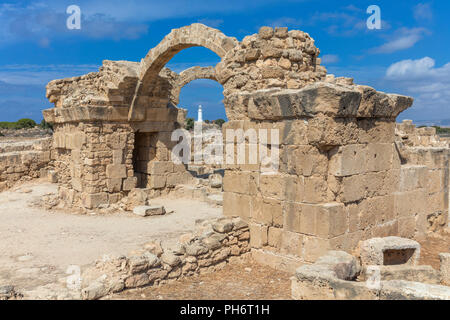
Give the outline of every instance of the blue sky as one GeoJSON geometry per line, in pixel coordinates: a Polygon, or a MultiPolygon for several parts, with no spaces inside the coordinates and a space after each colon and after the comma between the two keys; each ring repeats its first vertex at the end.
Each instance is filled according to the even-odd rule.
{"type": "MultiPolygon", "coordinates": [[[[42,119],[41,110],[53,106],[45,99],[45,84],[52,79],[75,76],[97,70],[104,59],[138,61],[172,29],[196,22],[204,23],[240,40],[246,35],[256,33],[261,25],[283,26],[308,32],[315,40],[327,71],[338,76],[354,77],[356,83],[370,85],[381,91],[412,95],[415,99],[414,106],[400,115],[399,119],[427,120],[450,119],[450,24],[447,17],[450,10],[450,1],[437,0],[423,1],[380,1],[270,0],[184,1],[178,0],[156,1],[105,1],[56,0],[52,1],[0,1],[0,121],[13,121],[27,116],[38,121],[42,119]],[[79,5],[82,15],[81,30],[68,30],[66,26],[66,8],[72,4],[79,5]],[[382,29],[370,31],[366,25],[368,5],[377,5],[381,8],[382,29]]],[[[180,106],[187,108],[190,116],[194,116],[198,104],[203,104],[205,119],[224,118],[222,87],[212,80],[197,80],[184,87],[181,93],[180,106]]],[[[220,60],[215,54],[204,48],[191,48],[181,52],[172,59],[168,66],[178,72],[195,65],[205,66],[214,65],[220,60]]]]}

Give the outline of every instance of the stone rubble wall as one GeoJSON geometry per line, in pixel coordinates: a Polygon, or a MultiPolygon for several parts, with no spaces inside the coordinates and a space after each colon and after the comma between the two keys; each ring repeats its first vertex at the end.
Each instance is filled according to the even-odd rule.
{"type": "MultiPolygon", "coordinates": [[[[236,46],[228,52],[220,63],[216,67],[217,78],[224,87],[224,96],[237,92],[251,91],[268,88],[282,88],[295,89],[300,88],[307,84],[324,79],[326,74],[326,69],[320,65],[321,60],[318,58],[320,51],[314,44],[314,40],[307,33],[297,30],[288,31],[288,28],[279,28],[261,27],[258,34],[247,36],[236,46]]],[[[227,113],[228,119],[232,118],[227,113]]]]}
{"type": "MultiPolygon", "coordinates": [[[[403,206],[403,210],[412,213],[413,209],[416,214],[416,225],[419,226],[421,232],[432,231],[437,231],[447,226],[448,222],[449,178],[449,162],[450,148],[448,142],[439,138],[436,134],[436,129],[431,127],[416,128],[411,120],[405,120],[401,123],[396,125],[396,146],[399,151],[402,163],[397,191],[398,203],[403,206]]],[[[410,216],[405,222],[409,226],[407,231],[401,236],[410,237],[414,236],[413,227],[414,222],[410,216]]]]}
{"type": "Polygon", "coordinates": [[[50,149],[52,138],[49,137],[23,141],[10,141],[0,142],[0,191],[6,190],[19,182],[26,181],[36,178],[42,177],[46,177],[48,170],[52,167],[51,148],[50,149]]]}
{"type": "Polygon", "coordinates": [[[436,128],[432,127],[424,127],[418,128],[413,124],[412,120],[403,120],[402,123],[396,123],[396,135],[397,141],[401,142],[404,146],[409,147],[449,147],[449,143],[446,139],[441,140],[439,136],[436,133],[436,128]]]}
{"type": "Polygon", "coordinates": [[[106,257],[82,271],[82,298],[91,300],[100,298],[108,294],[118,292],[127,289],[161,284],[197,274],[212,272],[222,269],[230,262],[244,256],[249,252],[249,232],[248,225],[239,218],[232,218],[226,219],[222,218],[206,221],[202,221],[197,224],[196,232],[181,236],[179,242],[172,247],[163,248],[159,242],[148,242],[141,250],[137,250],[128,256],[121,256],[116,258],[106,257]]]}

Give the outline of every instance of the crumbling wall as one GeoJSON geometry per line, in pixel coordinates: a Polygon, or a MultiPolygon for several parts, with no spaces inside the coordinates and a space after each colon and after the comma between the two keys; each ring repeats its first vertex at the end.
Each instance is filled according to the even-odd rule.
{"type": "MultiPolygon", "coordinates": [[[[301,88],[306,84],[325,79],[326,69],[320,65],[319,50],[314,44],[314,40],[306,33],[299,30],[288,31],[288,28],[278,27],[280,28],[261,27],[258,34],[247,36],[237,45],[225,55],[223,59],[216,67],[217,80],[224,85],[224,97],[234,92],[252,91],[265,88],[301,88]]],[[[229,119],[233,118],[227,114],[229,119]]]]}
{"type": "Polygon", "coordinates": [[[227,219],[222,218],[209,221],[202,221],[198,223],[195,233],[182,235],[179,242],[173,248],[161,246],[160,242],[149,242],[140,250],[136,250],[133,255],[114,258],[107,257],[82,271],[82,278],[83,284],[82,295],[83,299],[97,299],[108,294],[121,291],[125,289],[154,285],[202,273],[212,272],[222,269],[228,263],[244,255],[249,252],[249,234],[248,225],[239,218],[227,219]]]}
{"type": "Polygon", "coordinates": [[[404,213],[405,230],[401,236],[410,237],[421,237],[426,231],[436,231],[446,227],[448,223],[449,179],[449,159],[450,149],[447,141],[442,141],[436,134],[436,129],[430,127],[416,128],[410,120],[406,120],[396,126],[396,146],[399,151],[402,164],[396,194],[398,210],[404,213]]]}
{"type": "Polygon", "coordinates": [[[0,142],[0,192],[11,187],[18,182],[30,180],[35,178],[46,177],[48,169],[52,166],[51,149],[50,147],[52,139],[50,137],[27,141],[12,141],[0,142]]]}

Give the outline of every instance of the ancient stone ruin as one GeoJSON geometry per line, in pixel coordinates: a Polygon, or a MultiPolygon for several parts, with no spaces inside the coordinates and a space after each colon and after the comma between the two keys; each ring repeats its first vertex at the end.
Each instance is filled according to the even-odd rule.
{"type": "MultiPolygon", "coordinates": [[[[51,81],[47,87],[47,96],[56,107],[44,111],[46,121],[54,124],[55,129],[52,152],[61,198],[71,205],[92,209],[104,204],[117,202],[135,188],[144,188],[150,192],[170,189],[189,180],[190,176],[183,164],[173,164],[171,160],[171,131],[182,126],[185,111],[176,107],[181,87],[193,79],[204,78],[216,80],[224,86],[224,102],[228,120],[223,129],[259,129],[280,130],[280,165],[277,174],[265,174],[260,163],[244,165],[225,165],[223,210],[225,216],[239,216],[250,223],[251,245],[258,260],[269,261],[288,269],[300,262],[313,262],[329,249],[352,251],[360,240],[378,236],[420,237],[430,228],[437,228],[447,223],[448,199],[448,145],[430,148],[431,140],[407,138],[414,130],[408,123],[396,126],[395,120],[399,113],[411,106],[413,98],[377,91],[369,86],[357,85],[347,78],[333,78],[320,63],[319,52],[310,36],[302,31],[263,27],[258,34],[247,36],[240,42],[200,23],[171,31],[140,63],[121,61],[105,61],[99,72],[73,78],[51,81]],[[163,66],[179,51],[192,46],[202,46],[215,52],[222,59],[218,66],[206,68],[195,67],[177,74],[163,66]]],[[[433,132],[422,132],[429,137],[433,132]]]]}
{"type": "MultiPolygon", "coordinates": [[[[309,34],[296,30],[262,27],[257,34],[247,36],[241,41],[201,24],[193,24],[172,31],[138,63],[125,61],[104,61],[98,72],[76,77],[51,81],[47,86],[47,97],[56,107],[42,111],[46,121],[53,124],[54,132],[51,148],[42,157],[44,165],[37,161],[31,168],[29,162],[13,177],[17,181],[30,166],[33,176],[48,174],[59,186],[59,198],[66,206],[94,210],[140,194],[150,197],[172,192],[179,186],[188,183],[193,177],[187,165],[174,163],[171,150],[177,143],[171,139],[172,131],[183,126],[187,111],[177,107],[181,88],[192,80],[204,78],[218,81],[223,87],[225,109],[228,119],[222,129],[225,140],[229,129],[277,132],[280,141],[270,140],[265,147],[267,157],[277,147],[279,151],[279,165],[276,171],[267,171],[267,158],[258,158],[256,163],[228,163],[223,165],[223,215],[249,229],[249,236],[235,240],[245,244],[233,248],[228,241],[224,248],[206,247],[221,257],[218,261],[226,261],[234,249],[237,255],[247,252],[247,242],[256,261],[293,272],[299,265],[314,263],[331,250],[352,253],[361,241],[377,237],[397,236],[416,240],[424,237],[427,232],[444,228],[448,225],[449,142],[438,138],[432,128],[416,128],[409,120],[396,125],[397,116],[412,105],[413,98],[381,92],[367,86],[354,84],[351,78],[334,78],[321,64],[320,53],[309,34]],[[202,46],[216,53],[222,59],[216,66],[190,68],[178,74],[165,67],[172,57],[182,50],[194,46],[202,46]]],[[[189,269],[195,258],[179,261],[171,253],[161,258],[161,253],[144,259],[145,272],[155,272],[155,279],[162,279],[171,274],[189,275],[193,269],[189,269]],[[161,260],[171,268],[167,273],[160,270],[161,260]]],[[[150,283],[147,277],[125,268],[118,277],[132,287],[150,283]],[[134,278],[125,278],[130,271],[134,278]]],[[[231,147],[245,146],[248,158],[253,151],[251,138],[232,139],[231,147]]],[[[8,164],[6,173],[2,173],[0,183],[6,183],[16,167],[14,160],[0,158],[8,164]]],[[[114,289],[95,286],[85,290],[83,295],[91,297],[114,289]]],[[[239,237],[244,231],[229,235],[237,230],[218,231],[214,238],[239,237]]],[[[296,278],[306,287],[312,269],[308,269],[296,278]]],[[[117,265],[122,262],[114,260],[101,266],[117,265]]],[[[319,262],[320,270],[329,270],[319,262]]],[[[392,252],[393,260],[401,259],[392,252]]],[[[139,264],[129,268],[142,268],[139,264]]]]}

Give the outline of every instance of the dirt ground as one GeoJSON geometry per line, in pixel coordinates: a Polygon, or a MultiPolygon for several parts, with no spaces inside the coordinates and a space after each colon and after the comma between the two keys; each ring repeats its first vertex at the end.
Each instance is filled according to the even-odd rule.
{"type": "Polygon", "coordinates": [[[193,230],[196,220],[217,217],[223,213],[221,208],[213,207],[204,202],[185,199],[155,199],[150,203],[164,205],[168,214],[163,216],[145,217],[136,216],[131,213],[121,213],[106,215],[82,215],[65,212],[48,211],[29,205],[46,194],[56,192],[56,185],[36,181],[22,185],[18,188],[0,193],[0,285],[13,285],[19,290],[31,290],[39,286],[57,282],[64,283],[67,269],[70,265],[83,266],[93,262],[106,254],[126,254],[151,240],[157,239],[169,244],[176,242],[180,235],[193,230]]]}
{"type": "Polygon", "coordinates": [[[206,274],[183,279],[173,283],[165,284],[155,287],[151,287],[129,290],[108,297],[108,299],[121,300],[182,300],[180,299],[192,300],[287,300],[291,299],[290,294],[290,278],[292,274],[280,271],[254,263],[248,262],[243,264],[230,264],[222,270],[214,273],[206,274]]]}

